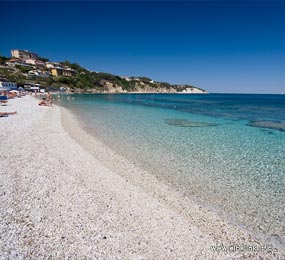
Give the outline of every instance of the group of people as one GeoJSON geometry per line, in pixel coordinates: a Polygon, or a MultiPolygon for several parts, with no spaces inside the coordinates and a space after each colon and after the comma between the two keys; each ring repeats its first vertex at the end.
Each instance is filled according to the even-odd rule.
{"type": "Polygon", "coordinates": [[[39,106],[52,106],[52,97],[50,93],[48,92],[50,91],[47,91],[46,96],[47,97],[43,97],[39,102],[39,106]]]}
{"type": "MultiPolygon", "coordinates": [[[[9,92],[5,90],[0,92],[0,105],[5,105],[7,104],[9,99],[17,97],[21,97],[22,95],[22,93],[21,92],[21,96],[15,91],[13,92],[11,91],[9,92]]],[[[45,97],[44,97],[39,101],[38,105],[41,106],[52,106],[52,96],[49,91],[47,91],[45,97]]],[[[8,117],[9,115],[13,115],[17,114],[17,111],[9,112],[1,112],[0,110],[0,117],[8,117]]]]}
{"type": "MultiPolygon", "coordinates": [[[[19,97],[19,98],[23,96],[23,93],[18,91],[13,91],[4,90],[0,91],[0,105],[3,106],[7,106],[9,99],[13,99],[14,98],[19,97]]],[[[8,117],[9,115],[13,115],[17,114],[17,111],[9,112],[4,112],[0,111],[0,117],[8,117]]]]}

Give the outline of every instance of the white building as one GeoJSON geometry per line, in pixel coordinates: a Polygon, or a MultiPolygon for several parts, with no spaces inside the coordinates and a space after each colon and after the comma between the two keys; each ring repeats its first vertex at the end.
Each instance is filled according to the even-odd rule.
{"type": "Polygon", "coordinates": [[[26,58],[25,63],[33,65],[36,65],[36,60],[31,59],[27,59],[26,58]]]}
{"type": "Polygon", "coordinates": [[[4,81],[0,81],[0,90],[8,90],[17,88],[17,84],[12,82],[4,81]]]}
{"type": "Polygon", "coordinates": [[[28,72],[28,75],[35,76],[39,76],[39,72],[36,70],[32,70],[28,72]]]}
{"type": "Polygon", "coordinates": [[[57,62],[46,62],[46,68],[61,68],[62,70],[63,66],[63,65],[57,62]]]}
{"type": "Polygon", "coordinates": [[[27,59],[23,61],[27,64],[39,66],[46,67],[46,63],[42,61],[39,60],[27,59]]]}
{"type": "Polygon", "coordinates": [[[40,86],[41,88],[40,84],[29,83],[25,83],[24,88],[26,91],[35,92],[39,92],[40,90],[40,86]]]}
{"type": "Polygon", "coordinates": [[[50,73],[45,71],[37,70],[32,70],[28,72],[28,75],[32,76],[43,77],[49,77],[50,75],[50,73]]]}
{"type": "Polygon", "coordinates": [[[121,78],[125,79],[127,81],[131,81],[131,78],[130,78],[126,76],[121,76],[121,78]]]}

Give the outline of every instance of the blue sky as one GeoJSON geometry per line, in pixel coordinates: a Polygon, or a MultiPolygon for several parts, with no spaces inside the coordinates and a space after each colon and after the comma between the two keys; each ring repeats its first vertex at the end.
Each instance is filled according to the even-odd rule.
{"type": "Polygon", "coordinates": [[[0,55],[10,56],[10,49],[27,49],[55,61],[69,60],[78,63],[91,70],[109,72],[117,75],[134,76],[147,76],[159,81],[182,84],[192,84],[213,92],[272,93],[280,93],[285,91],[285,1],[187,1],[171,2],[157,1],[131,2],[109,1],[105,2],[91,1],[84,2],[70,1],[30,2],[0,1],[1,15],[1,42],[0,55]]]}

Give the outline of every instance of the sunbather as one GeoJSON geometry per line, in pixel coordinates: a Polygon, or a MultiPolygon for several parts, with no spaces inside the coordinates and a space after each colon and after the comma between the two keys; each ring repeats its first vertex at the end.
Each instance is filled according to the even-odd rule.
{"type": "Polygon", "coordinates": [[[8,117],[9,115],[13,115],[18,113],[15,111],[13,112],[0,112],[0,117],[8,117]]]}
{"type": "Polygon", "coordinates": [[[42,106],[49,106],[50,105],[49,102],[47,102],[45,98],[42,98],[42,100],[40,100],[39,105],[42,106]]]}

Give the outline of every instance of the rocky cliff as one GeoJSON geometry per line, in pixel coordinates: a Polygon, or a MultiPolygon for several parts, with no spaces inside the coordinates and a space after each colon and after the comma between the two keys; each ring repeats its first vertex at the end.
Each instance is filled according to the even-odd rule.
{"type": "Polygon", "coordinates": [[[171,85],[162,83],[148,84],[141,81],[137,81],[132,89],[126,89],[122,86],[106,80],[100,80],[100,87],[84,88],[85,89],[79,88],[68,88],[68,92],[79,93],[109,93],[113,94],[118,93],[168,93],[199,94],[207,94],[207,91],[193,86],[185,85],[171,85]]]}

